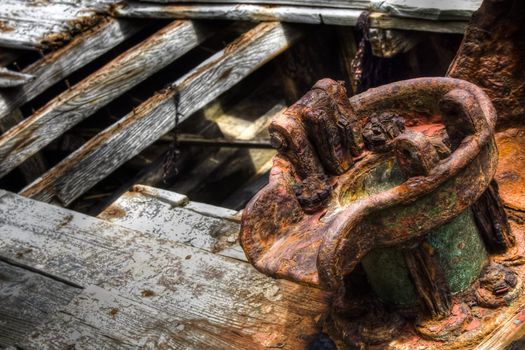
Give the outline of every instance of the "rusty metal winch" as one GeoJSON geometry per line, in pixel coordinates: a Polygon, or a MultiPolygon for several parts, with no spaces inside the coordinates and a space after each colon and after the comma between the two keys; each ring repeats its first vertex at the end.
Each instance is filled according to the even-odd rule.
{"type": "Polygon", "coordinates": [[[270,124],[271,142],[278,151],[272,167],[269,184],[254,197],[244,211],[240,241],[251,263],[264,274],[332,291],[334,295],[331,317],[333,328],[350,345],[400,349],[445,347],[457,348],[474,343],[494,328],[499,316],[511,312],[516,299],[521,297],[521,272],[512,262],[518,243],[512,234],[493,179],[498,157],[494,136],[496,113],[491,101],[479,87],[465,81],[449,78],[420,78],[391,84],[348,98],[342,84],[329,79],[319,80],[307,94],[270,124]]]}

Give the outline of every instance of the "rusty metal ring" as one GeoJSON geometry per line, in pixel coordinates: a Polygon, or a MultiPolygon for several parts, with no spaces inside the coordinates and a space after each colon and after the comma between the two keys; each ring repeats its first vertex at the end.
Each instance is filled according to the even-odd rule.
{"type": "MultiPolygon", "coordinates": [[[[327,213],[305,214],[294,195],[290,193],[287,182],[293,182],[292,169],[277,156],[269,183],[245,208],[241,230],[241,243],[249,259],[256,268],[266,274],[328,289],[334,290],[370,250],[376,247],[398,244],[417,238],[452,219],[475,202],[485,190],[493,177],[496,169],[497,153],[493,136],[496,117],[495,109],[486,94],[473,84],[461,80],[448,78],[420,78],[386,85],[355,96],[350,99],[350,105],[358,120],[364,120],[375,112],[388,111],[437,113],[440,109],[439,102],[445,97],[456,103],[472,125],[472,132],[461,139],[460,145],[425,176],[412,177],[400,185],[341,206],[340,199],[342,184],[360,171],[361,167],[366,166],[367,159],[359,161],[345,173],[333,178],[339,184],[327,206],[327,213]],[[289,179],[280,182],[274,179],[280,176],[289,179]],[[255,217],[264,213],[265,217],[255,217]]],[[[452,120],[444,120],[446,126],[452,120]]]]}

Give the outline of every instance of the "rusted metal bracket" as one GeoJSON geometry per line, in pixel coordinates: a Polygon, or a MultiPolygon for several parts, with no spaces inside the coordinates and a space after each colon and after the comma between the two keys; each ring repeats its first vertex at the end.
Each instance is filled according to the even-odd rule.
{"type": "Polygon", "coordinates": [[[479,87],[462,80],[447,78],[420,78],[391,84],[373,89],[348,99],[342,84],[329,79],[322,79],[303,97],[270,124],[272,143],[277,150],[268,185],[253,198],[244,211],[240,239],[249,261],[262,273],[333,291],[336,296],[331,316],[335,327],[347,342],[355,344],[379,344],[402,335],[399,348],[412,349],[404,336],[417,334],[416,343],[454,340],[458,344],[479,337],[492,329],[495,324],[472,325],[472,306],[479,305],[492,310],[521,296],[521,280],[519,273],[504,265],[494,263],[493,254],[505,255],[516,242],[510,230],[493,180],[498,157],[494,137],[496,112],[489,98],[479,87]]]}

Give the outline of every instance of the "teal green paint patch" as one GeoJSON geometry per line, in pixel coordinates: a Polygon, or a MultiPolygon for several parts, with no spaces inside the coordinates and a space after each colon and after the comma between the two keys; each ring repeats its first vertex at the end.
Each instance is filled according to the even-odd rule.
{"type": "Polygon", "coordinates": [[[365,270],[370,284],[377,295],[386,303],[401,306],[410,306],[418,303],[418,299],[413,285],[410,279],[409,272],[404,259],[402,252],[395,248],[380,248],[372,251],[363,259],[362,264],[365,270]]]}
{"type": "Polygon", "coordinates": [[[457,293],[462,291],[469,287],[479,275],[482,269],[488,261],[488,255],[484,245],[479,235],[471,210],[468,209],[448,223],[437,229],[428,236],[427,241],[434,249],[452,293],[457,293]]]}
{"type": "MultiPolygon", "coordinates": [[[[458,293],[469,287],[477,278],[488,260],[487,252],[477,230],[471,210],[470,208],[448,223],[428,233],[427,241],[433,248],[435,256],[443,271],[452,293],[458,293]]],[[[419,301],[400,247],[377,248],[371,252],[363,259],[362,264],[366,272],[370,285],[377,295],[386,303],[403,307],[417,305],[419,301]]],[[[389,159],[378,164],[371,170],[361,175],[356,181],[354,188],[348,190],[343,196],[343,202],[349,202],[388,190],[403,183],[405,179],[395,159],[389,159]]],[[[418,207],[406,206],[401,217],[416,217],[420,223],[440,215],[439,206],[427,205],[437,198],[425,198],[426,206],[430,209],[423,214],[418,207]]],[[[454,203],[456,199],[456,192],[452,191],[446,191],[439,198],[439,203],[454,203]]],[[[396,229],[405,224],[398,219],[391,222],[382,222],[385,228],[396,229]]]]}

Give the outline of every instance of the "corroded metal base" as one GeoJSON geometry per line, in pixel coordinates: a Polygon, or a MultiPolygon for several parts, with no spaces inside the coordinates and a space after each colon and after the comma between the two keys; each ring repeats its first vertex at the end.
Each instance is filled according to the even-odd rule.
{"type": "Polygon", "coordinates": [[[525,321],[525,295],[523,291],[523,280],[525,280],[525,267],[523,259],[525,252],[525,225],[511,222],[512,228],[516,238],[516,245],[504,254],[492,255],[489,264],[484,270],[479,280],[470,288],[464,292],[454,296],[450,316],[438,319],[415,317],[405,310],[389,311],[377,300],[371,301],[369,296],[360,298],[354,296],[353,304],[366,304],[369,311],[352,318],[338,305],[333,306],[331,320],[327,326],[327,330],[336,340],[341,338],[350,346],[359,349],[365,346],[370,350],[443,350],[462,349],[491,350],[497,347],[503,349],[505,340],[511,339],[513,333],[517,333],[525,321]]]}

